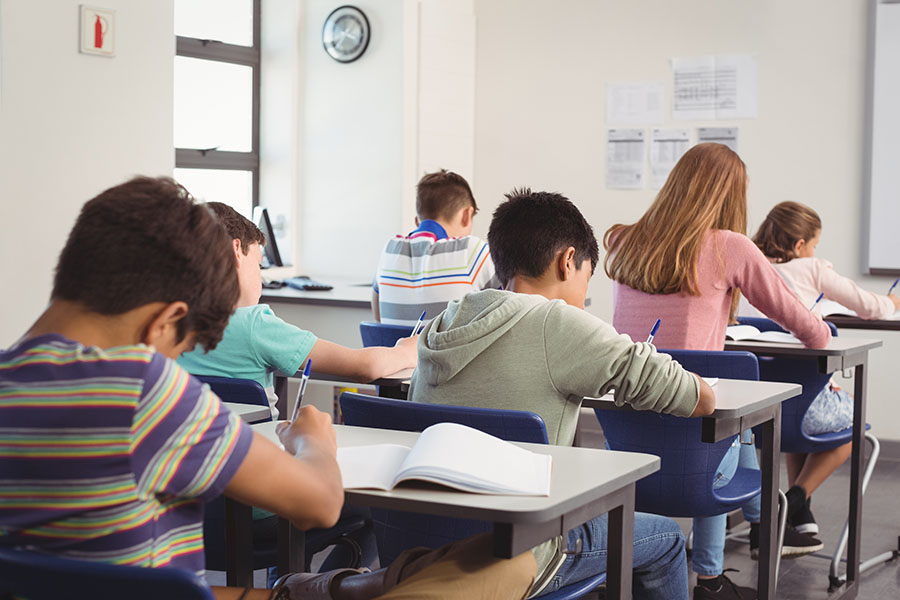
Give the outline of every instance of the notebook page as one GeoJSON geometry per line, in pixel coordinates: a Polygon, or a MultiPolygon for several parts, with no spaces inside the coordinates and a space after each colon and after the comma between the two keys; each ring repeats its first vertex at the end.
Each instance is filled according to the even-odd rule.
{"type": "Polygon", "coordinates": [[[338,448],[337,453],[337,459],[341,472],[344,489],[371,488],[385,490],[390,490],[393,486],[393,481],[400,467],[410,450],[407,446],[393,444],[379,444],[372,445],[338,448]]]}

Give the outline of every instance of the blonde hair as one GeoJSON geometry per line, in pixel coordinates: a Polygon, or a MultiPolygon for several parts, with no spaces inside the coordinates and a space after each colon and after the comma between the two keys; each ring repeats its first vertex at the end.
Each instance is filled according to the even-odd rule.
{"type": "MultiPolygon", "coordinates": [[[[697,265],[699,253],[705,234],[711,229],[723,229],[745,234],[747,223],[746,189],[747,185],[746,167],[738,155],[726,146],[715,143],[703,143],[690,148],[678,162],[647,212],[633,225],[616,224],[606,231],[603,244],[607,254],[604,260],[604,270],[611,279],[637,290],[652,294],[667,294],[685,292],[691,295],[700,295],[697,279],[697,265]]],[[[734,291],[729,319],[733,320],[739,299],[739,290],[734,291]]]]}
{"type": "Polygon", "coordinates": [[[796,258],[794,247],[797,242],[801,240],[808,242],[814,238],[821,231],[822,225],[819,215],[811,208],[800,203],[789,201],[778,203],[772,208],[754,236],[753,241],[767,257],[783,263],[796,258]]]}

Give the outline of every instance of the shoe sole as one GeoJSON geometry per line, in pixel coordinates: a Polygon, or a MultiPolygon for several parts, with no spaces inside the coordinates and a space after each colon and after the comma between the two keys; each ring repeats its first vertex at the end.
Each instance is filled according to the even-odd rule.
{"type": "MultiPolygon", "coordinates": [[[[782,558],[795,558],[820,551],[824,548],[824,543],[819,543],[818,545],[801,547],[782,547],[782,558]]],[[[752,560],[759,560],[759,549],[751,549],[750,554],[752,560]]]]}
{"type": "Polygon", "coordinates": [[[819,526],[815,523],[809,523],[805,524],[801,524],[795,526],[796,531],[800,533],[805,534],[815,535],[819,533],[819,526]]]}

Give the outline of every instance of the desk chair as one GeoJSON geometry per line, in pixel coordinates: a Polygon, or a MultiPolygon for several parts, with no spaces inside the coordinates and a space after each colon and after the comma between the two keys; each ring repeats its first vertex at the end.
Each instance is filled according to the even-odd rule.
{"type": "MultiPolygon", "coordinates": [[[[350,534],[363,530],[367,523],[362,516],[344,517],[332,528],[308,530],[305,535],[305,555],[307,572],[313,555],[332,545],[339,545],[345,548],[349,553],[342,566],[358,567],[361,559],[361,546],[350,534]]],[[[225,503],[222,495],[206,503],[204,510],[204,545],[206,552],[206,569],[222,571],[226,570],[225,541],[225,503]]],[[[269,406],[268,398],[264,388],[254,380],[202,375],[195,377],[209,385],[213,392],[224,401],[238,403],[269,406]]],[[[277,562],[277,515],[253,520],[253,569],[273,567],[277,562]]],[[[272,421],[270,417],[264,421],[272,421]]]]}
{"type": "Polygon", "coordinates": [[[96,600],[119,600],[124,597],[133,600],[157,600],[169,598],[181,600],[213,600],[213,594],[207,583],[195,573],[179,568],[151,568],[115,565],[106,563],[78,560],[33,552],[8,549],[0,549],[0,598],[22,597],[31,600],[55,600],[75,597],[96,600]]]}
{"type": "MultiPolygon", "coordinates": [[[[759,357],[760,375],[761,380],[799,383],[803,389],[801,394],[782,403],[782,418],[781,451],[791,453],[813,453],[829,450],[852,441],[853,427],[838,432],[810,435],[803,430],[802,422],[807,410],[820,391],[829,383],[832,374],[820,374],[816,359],[806,359],[786,357],[759,357]]],[[[840,568],[849,533],[849,521],[846,521],[833,556],[815,552],[814,556],[830,559],[829,591],[833,591],[846,583],[846,575],[840,575],[840,568]]],[[[866,489],[880,452],[879,440],[870,432],[870,426],[867,422],[864,436],[871,446],[871,453],[866,463],[862,481],[862,494],[866,489]]],[[[766,318],[738,317],[739,323],[755,326],[761,331],[785,331],[777,323],[766,318]]],[[[860,563],[860,573],[878,564],[898,557],[898,550],[892,550],[860,563]]],[[[831,329],[832,335],[837,336],[839,331],[833,324],[826,321],[831,329]]]]}
{"type": "MultiPolygon", "coordinates": [[[[637,482],[635,510],[673,517],[701,517],[721,515],[740,507],[762,491],[761,472],[754,469],[738,468],[730,483],[716,490],[713,486],[718,467],[734,438],[709,443],[701,442],[701,419],[680,417],[647,411],[594,409],[610,448],[614,450],[649,453],[661,457],[661,469],[637,482]]],[[[659,350],[670,355],[686,369],[705,377],[717,377],[746,380],[759,380],[759,370],[756,356],[747,352],[674,350],[659,350]]],[[[779,557],[784,531],[786,498],[779,492],[780,512],[778,546],[779,557]]]]}
{"type": "MultiPolygon", "coordinates": [[[[363,347],[384,346],[393,347],[400,338],[411,336],[413,328],[408,326],[387,324],[378,322],[362,321],[360,325],[360,331],[363,347]]],[[[376,386],[377,394],[382,397],[388,397],[406,400],[407,395],[398,388],[383,386],[376,386]]]]}
{"type": "MultiPolygon", "coordinates": [[[[436,423],[448,422],[462,424],[506,440],[547,444],[548,439],[544,422],[540,416],[533,412],[419,403],[346,392],[341,395],[340,402],[345,424],[366,427],[419,432],[436,423]]],[[[405,549],[417,546],[434,548],[492,529],[489,522],[459,519],[372,508],[372,512],[381,565],[387,565],[405,549]]],[[[606,574],[602,573],[542,596],[541,600],[573,600],[586,594],[606,581],[606,574]]]]}

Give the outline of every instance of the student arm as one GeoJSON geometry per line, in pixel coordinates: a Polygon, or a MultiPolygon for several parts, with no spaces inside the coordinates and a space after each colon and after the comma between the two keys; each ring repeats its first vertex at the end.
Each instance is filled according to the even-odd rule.
{"type": "Polygon", "coordinates": [[[320,339],[316,341],[308,357],[312,360],[316,371],[348,377],[363,384],[402,370],[415,367],[417,358],[416,349],[416,337],[400,338],[394,347],[373,347],[358,349],[348,348],[335,343],[320,339]]]}
{"type": "Polygon", "coordinates": [[[817,259],[814,264],[817,271],[816,277],[820,290],[825,294],[825,298],[836,301],[842,305],[855,311],[862,319],[870,319],[889,318],[897,309],[897,297],[886,296],[867,291],[861,288],[851,279],[838,274],[828,261],[817,259]]]}
{"type": "Polygon", "coordinates": [[[707,416],[715,410],[716,404],[716,399],[715,394],[711,386],[701,377],[692,373],[693,376],[698,380],[699,390],[699,399],[696,407],[690,416],[695,417],[707,416]]]}
{"type": "Polygon", "coordinates": [[[343,503],[343,490],[340,471],[337,464],[335,435],[329,416],[311,406],[303,406],[294,423],[282,425],[279,434],[288,451],[283,451],[263,436],[255,432],[248,453],[225,489],[226,496],[265,509],[287,518],[300,529],[332,527],[338,520],[343,503]]]}

